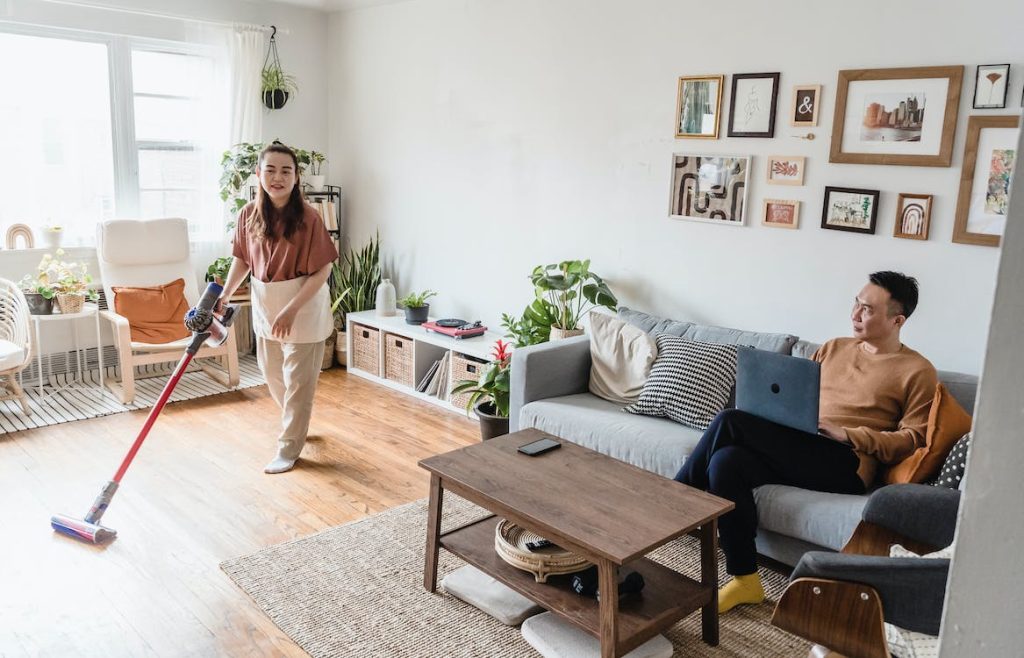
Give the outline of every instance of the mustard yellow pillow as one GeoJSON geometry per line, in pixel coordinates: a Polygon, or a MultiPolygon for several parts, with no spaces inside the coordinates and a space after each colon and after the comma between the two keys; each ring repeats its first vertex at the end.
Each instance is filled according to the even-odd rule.
{"type": "Polygon", "coordinates": [[[180,278],[165,285],[149,287],[113,287],[115,312],[127,319],[130,325],[132,341],[154,344],[168,343],[188,337],[190,333],[184,325],[184,317],[189,308],[184,296],[185,280],[180,278]]]}
{"type": "Polygon", "coordinates": [[[917,449],[908,457],[899,463],[892,466],[885,472],[884,479],[886,484],[909,483],[922,483],[934,477],[940,471],[945,459],[957,441],[971,429],[972,418],[948,391],[941,382],[937,386],[930,411],[925,446],[917,449]]]}

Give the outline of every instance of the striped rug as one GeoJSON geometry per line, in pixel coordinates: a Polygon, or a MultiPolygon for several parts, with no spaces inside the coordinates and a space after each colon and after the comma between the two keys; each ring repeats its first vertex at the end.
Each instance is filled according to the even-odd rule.
{"type": "MultiPolygon", "coordinates": [[[[17,400],[0,401],[0,434],[81,420],[152,407],[166,384],[175,364],[160,364],[139,369],[136,382],[136,395],[132,404],[124,405],[108,389],[99,389],[99,369],[85,370],[86,384],[73,382],[74,374],[56,374],[48,377],[50,387],[44,387],[45,394],[41,397],[35,378],[25,377],[22,384],[28,395],[31,415],[25,416],[17,400]],[[52,387],[75,386],[75,388],[52,392],[52,387]]],[[[213,380],[200,370],[191,368],[182,378],[169,399],[171,403],[227,392],[226,388],[213,380]]],[[[237,390],[264,385],[265,381],[259,369],[254,355],[239,355],[240,381],[237,390]]],[[[105,377],[112,378],[117,375],[115,368],[105,368],[105,377]]]]}

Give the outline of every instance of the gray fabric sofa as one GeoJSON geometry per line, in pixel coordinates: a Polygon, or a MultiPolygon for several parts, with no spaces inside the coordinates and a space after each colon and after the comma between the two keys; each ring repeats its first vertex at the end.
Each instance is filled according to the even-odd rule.
{"type": "MultiPolygon", "coordinates": [[[[589,339],[586,335],[514,350],[512,357],[510,431],[533,427],[669,478],[675,475],[703,433],[666,419],[627,414],[617,405],[589,393],[590,355],[589,339]]],[[[766,485],[755,490],[759,519],[758,552],[792,567],[809,550],[841,550],[859,521],[868,496],[822,493],[781,485],[766,485]]],[[[818,346],[791,335],[739,330],[670,320],[623,308],[618,317],[651,333],[660,332],[708,342],[747,345],[807,359],[818,346]]],[[[973,375],[939,371],[939,378],[967,411],[973,413],[978,378],[973,375]]]]}

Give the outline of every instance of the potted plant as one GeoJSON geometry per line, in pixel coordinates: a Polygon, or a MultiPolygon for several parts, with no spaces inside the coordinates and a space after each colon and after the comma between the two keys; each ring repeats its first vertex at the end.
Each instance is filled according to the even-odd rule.
{"type": "MultiPolygon", "coordinates": [[[[234,257],[230,256],[216,258],[209,266],[205,278],[205,282],[214,282],[223,286],[227,278],[234,257]]],[[[248,292],[248,287],[249,275],[247,275],[236,291],[236,294],[244,294],[248,292]]]]}
{"type": "Polygon", "coordinates": [[[71,314],[81,312],[83,304],[87,299],[94,302],[98,301],[98,293],[88,287],[93,280],[87,271],[86,263],[68,262],[59,259],[66,253],[61,249],[57,249],[55,258],[46,253],[39,265],[38,281],[52,286],[59,307],[62,314],[71,314]]]}
{"type": "Polygon", "coordinates": [[[321,172],[323,163],[327,160],[325,155],[316,151],[310,151],[309,156],[310,174],[304,177],[306,182],[309,184],[313,191],[324,191],[325,177],[321,172]]]}
{"type": "Polygon", "coordinates": [[[544,266],[537,266],[533,271],[530,278],[534,285],[537,298],[546,300],[554,310],[554,320],[551,325],[550,338],[552,340],[583,334],[580,321],[594,306],[603,306],[613,311],[617,310],[617,299],[602,278],[589,270],[590,263],[589,259],[584,261],[575,260],[544,266]]]}
{"type": "MultiPolygon", "coordinates": [[[[265,146],[261,143],[246,143],[242,142],[223,152],[221,160],[222,173],[219,181],[221,199],[226,202],[230,200],[232,204],[231,212],[236,214],[249,202],[247,184],[250,177],[254,175],[258,163],[259,155],[265,146]]],[[[234,220],[228,223],[229,230],[234,228],[234,220]]]]}
{"type": "Polygon", "coordinates": [[[31,275],[25,275],[19,284],[26,298],[28,305],[30,314],[37,315],[48,315],[52,314],[54,297],[56,293],[53,287],[47,283],[42,282],[38,278],[31,275]]]}
{"type": "Polygon", "coordinates": [[[421,324],[428,320],[429,305],[426,300],[438,294],[434,291],[430,290],[425,290],[420,293],[415,293],[411,292],[404,297],[398,300],[398,304],[404,307],[406,320],[406,324],[421,324]]]}
{"type": "Polygon", "coordinates": [[[349,249],[333,266],[329,283],[331,297],[334,301],[332,308],[335,326],[338,333],[336,340],[336,355],[341,365],[347,365],[347,348],[346,317],[347,313],[368,310],[374,307],[377,288],[381,281],[381,274],[379,258],[379,234],[360,250],[349,249]]]}
{"type": "Polygon", "coordinates": [[[466,405],[467,413],[471,409],[475,411],[480,420],[482,441],[509,433],[510,376],[511,354],[508,343],[499,338],[492,351],[493,359],[481,375],[479,381],[467,380],[460,381],[452,390],[451,394],[471,393],[466,405]]]}
{"type": "Polygon", "coordinates": [[[544,297],[537,297],[524,310],[522,314],[518,319],[508,314],[502,314],[502,326],[507,330],[505,336],[513,339],[515,347],[523,347],[549,341],[552,324],[555,322],[555,309],[544,297]]]}

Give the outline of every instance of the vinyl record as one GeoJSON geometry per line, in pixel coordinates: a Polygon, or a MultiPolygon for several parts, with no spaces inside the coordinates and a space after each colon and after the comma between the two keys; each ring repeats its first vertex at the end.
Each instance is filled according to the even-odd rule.
{"type": "Polygon", "coordinates": [[[448,318],[437,320],[435,324],[440,327],[451,328],[460,327],[465,324],[466,324],[466,320],[448,318]]]}

